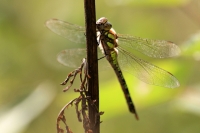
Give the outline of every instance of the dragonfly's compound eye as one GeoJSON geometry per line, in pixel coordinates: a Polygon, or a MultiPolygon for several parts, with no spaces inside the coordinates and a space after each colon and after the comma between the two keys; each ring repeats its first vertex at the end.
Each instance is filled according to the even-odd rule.
{"type": "Polygon", "coordinates": [[[102,24],[101,22],[101,24],[97,24],[96,26],[99,31],[107,31],[111,29],[112,27],[113,26],[109,23],[102,24]]]}
{"type": "Polygon", "coordinates": [[[106,31],[111,29],[112,28],[112,24],[108,22],[107,21],[104,25],[104,30],[106,30],[106,31]]]}
{"type": "Polygon", "coordinates": [[[97,24],[96,27],[98,31],[102,31],[102,24],[97,24]]]}
{"type": "Polygon", "coordinates": [[[103,17],[102,17],[96,21],[97,26],[99,24],[104,24],[108,21],[107,18],[103,17]]]}
{"type": "Polygon", "coordinates": [[[111,29],[112,25],[108,22],[107,18],[103,17],[99,19],[98,19],[96,23],[97,27],[97,28],[99,31],[106,30],[106,31],[111,29]]]}

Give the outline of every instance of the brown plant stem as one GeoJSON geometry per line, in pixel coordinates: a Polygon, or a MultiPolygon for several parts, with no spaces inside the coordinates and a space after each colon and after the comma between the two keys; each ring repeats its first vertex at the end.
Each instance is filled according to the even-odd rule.
{"type": "Polygon", "coordinates": [[[89,117],[90,123],[90,127],[93,131],[93,133],[99,133],[100,131],[100,121],[98,113],[99,111],[99,93],[98,74],[98,67],[97,52],[97,48],[96,29],[96,23],[95,4],[95,0],[84,0],[85,16],[86,37],[87,51],[87,61],[88,67],[87,65],[88,72],[88,76],[89,74],[90,78],[88,78],[88,95],[90,99],[90,100],[95,101],[94,103],[95,105],[88,103],[89,117]],[[97,118],[98,116],[98,120],[97,118]]]}

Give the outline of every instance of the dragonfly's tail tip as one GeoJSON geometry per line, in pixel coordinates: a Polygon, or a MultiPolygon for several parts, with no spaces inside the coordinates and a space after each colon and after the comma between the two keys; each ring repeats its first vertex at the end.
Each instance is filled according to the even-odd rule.
{"type": "Polygon", "coordinates": [[[136,120],[139,120],[139,117],[137,113],[135,113],[135,116],[136,120]]]}

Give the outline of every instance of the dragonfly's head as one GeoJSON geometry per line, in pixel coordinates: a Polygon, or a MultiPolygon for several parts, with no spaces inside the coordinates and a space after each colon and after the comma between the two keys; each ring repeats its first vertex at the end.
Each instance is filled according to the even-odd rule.
{"type": "Polygon", "coordinates": [[[107,31],[111,29],[112,28],[112,24],[108,22],[107,18],[103,17],[99,19],[98,19],[96,23],[96,27],[98,31],[107,31]]]}

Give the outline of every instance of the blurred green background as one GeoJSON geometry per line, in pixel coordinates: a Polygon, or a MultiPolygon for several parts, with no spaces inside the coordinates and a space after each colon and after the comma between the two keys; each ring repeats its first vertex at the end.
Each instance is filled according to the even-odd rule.
{"type": "MultiPolygon", "coordinates": [[[[101,133],[186,133],[190,132],[195,133],[199,133],[200,129],[199,125],[200,121],[200,33],[200,0],[133,0],[108,0],[96,0],[96,15],[97,19],[104,16],[108,18],[117,32],[124,34],[128,34],[145,38],[168,40],[175,42],[181,48],[182,52],[179,57],[164,59],[151,59],[142,55],[142,58],[174,74],[180,82],[181,86],[176,89],[167,89],[160,87],[145,84],[129,74],[125,74],[131,94],[136,106],[140,118],[137,122],[133,115],[129,113],[121,88],[113,71],[100,71],[99,77],[100,91],[100,111],[106,112],[101,118],[102,122],[101,127],[101,133]]],[[[51,18],[55,18],[84,26],[84,10],[83,1],[79,0],[59,0],[55,1],[37,0],[33,1],[15,0],[11,1],[3,0],[0,1],[0,133],[56,133],[56,119],[57,115],[63,106],[72,99],[80,95],[73,92],[73,88],[78,87],[79,83],[77,80],[71,90],[65,93],[62,92],[63,86],[59,85],[65,78],[69,72],[74,69],[63,66],[56,61],[56,56],[60,51],[68,48],[85,47],[85,45],[81,45],[75,44],[53,33],[44,26],[45,21],[51,18]]],[[[73,106],[65,111],[68,124],[74,133],[83,133],[82,124],[78,123],[74,108],[73,106]]]]}

